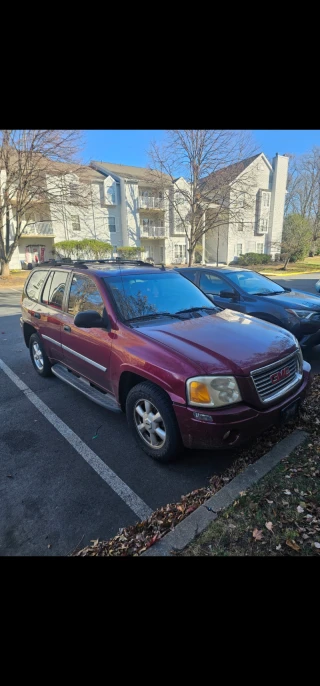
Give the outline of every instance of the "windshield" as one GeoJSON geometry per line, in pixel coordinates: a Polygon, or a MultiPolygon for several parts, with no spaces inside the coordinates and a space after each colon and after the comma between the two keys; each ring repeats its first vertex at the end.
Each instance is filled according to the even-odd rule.
{"type": "Polygon", "coordinates": [[[104,279],[111,290],[122,318],[127,321],[135,318],[151,316],[163,313],[175,314],[182,310],[195,310],[205,308],[215,312],[219,311],[207,297],[191,282],[179,274],[171,272],[130,275],[126,274],[104,279]]]}
{"type": "Polygon", "coordinates": [[[247,271],[240,271],[238,272],[228,273],[228,278],[237,286],[241,287],[248,295],[269,295],[279,293],[284,293],[285,291],[282,287],[261,275],[255,272],[247,271]]]}

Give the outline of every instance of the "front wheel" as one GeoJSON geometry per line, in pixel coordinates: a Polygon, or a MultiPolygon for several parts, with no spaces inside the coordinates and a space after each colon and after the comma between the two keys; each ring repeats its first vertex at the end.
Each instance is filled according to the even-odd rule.
{"type": "Polygon", "coordinates": [[[43,348],[43,345],[38,335],[34,334],[30,337],[29,346],[30,354],[33,365],[35,369],[40,376],[45,377],[52,375],[51,369],[51,365],[49,360],[43,348]]]}
{"type": "Polygon", "coordinates": [[[147,382],[143,382],[133,387],[127,396],[126,405],[126,413],[129,426],[132,431],[136,441],[141,448],[152,458],[160,462],[168,462],[179,456],[183,449],[180,433],[172,405],[171,401],[164,391],[151,383],[147,382]]]}

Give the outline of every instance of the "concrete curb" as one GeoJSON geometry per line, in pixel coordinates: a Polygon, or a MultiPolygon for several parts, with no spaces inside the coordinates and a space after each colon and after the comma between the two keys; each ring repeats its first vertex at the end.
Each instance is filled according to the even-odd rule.
{"type": "Polygon", "coordinates": [[[289,456],[293,450],[308,438],[308,434],[304,431],[296,430],[277,444],[267,453],[254,463],[250,465],[219,491],[200,506],[160,540],[140,556],[169,556],[173,552],[181,551],[213,521],[217,518],[219,511],[226,508],[234,502],[241,492],[246,490],[256,483],[283,459],[289,456]]]}
{"type": "MultiPolygon", "coordinates": [[[[312,272],[302,272],[298,271],[300,272],[280,272],[280,274],[281,278],[293,276],[298,275],[307,275],[305,276],[311,275],[315,272],[311,271],[312,272]]],[[[269,276],[279,276],[279,271],[277,272],[268,272],[260,271],[256,273],[258,273],[269,276]]],[[[319,273],[320,271],[320,267],[319,270],[314,273],[319,273]]]]}

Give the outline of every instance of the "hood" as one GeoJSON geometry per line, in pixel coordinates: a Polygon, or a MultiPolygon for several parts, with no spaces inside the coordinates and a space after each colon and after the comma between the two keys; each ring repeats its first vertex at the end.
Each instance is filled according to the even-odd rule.
{"type": "Polygon", "coordinates": [[[244,315],[231,310],[226,309],[215,315],[188,319],[181,321],[173,321],[149,325],[139,328],[139,333],[171,348],[181,356],[185,356],[194,362],[201,372],[207,374],[229,374],[241,376],[246,376],[253,370],[265,365],[270,364],[293,352],[296,348],[295,339],[291,333],[279,327],[248,315],[244,315]]]}
{"type": "Polygon", "coordinates": [[[292,290],[287,292],[272,296],[260,296],[263,300],[275,304],[281,305],[284,307],[296,309],[309,309],[314,310],[320,312],[320,299],[318,295],[313,296],[312,294],[306,292],[300,291],[296,291],[292,290]]]}

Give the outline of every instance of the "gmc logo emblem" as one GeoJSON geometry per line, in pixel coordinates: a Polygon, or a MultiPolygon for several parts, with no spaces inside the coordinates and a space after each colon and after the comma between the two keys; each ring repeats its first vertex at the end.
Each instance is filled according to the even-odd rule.
{"type": "Polygon", "coordinates": [[[276,384],[290,375],[290,369],[291,368],[287,367],[281,370],[270,375],[270,379],[272,384],[276,384]]]}

